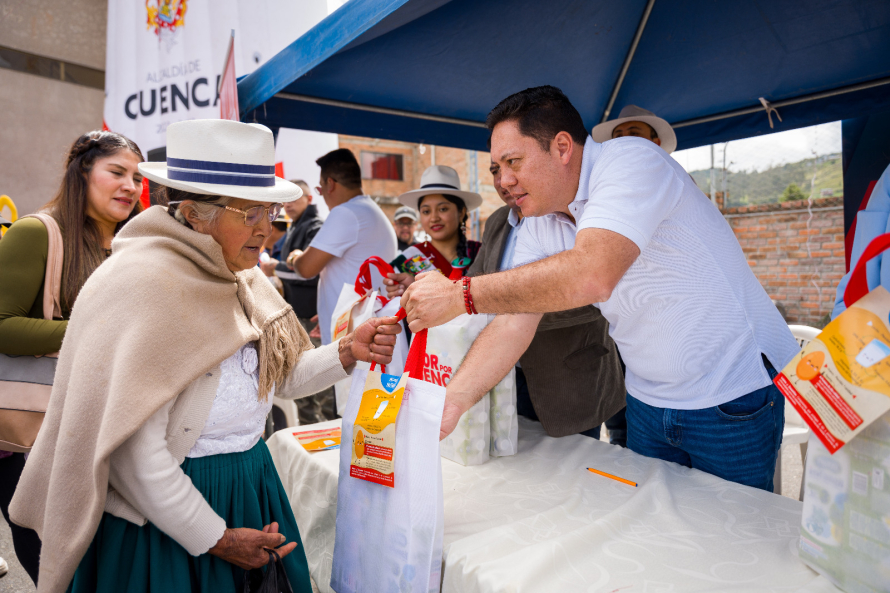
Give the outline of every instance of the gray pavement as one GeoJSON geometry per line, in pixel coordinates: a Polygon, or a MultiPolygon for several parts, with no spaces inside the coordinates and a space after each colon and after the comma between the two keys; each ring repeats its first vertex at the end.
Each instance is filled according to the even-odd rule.
{"type": "Polygon", "coordinates": [[[17,560],[14,553],[11,535],[8,525],[1,514],[0,516],[0,557],[4,558],[9,564],[9,573],[5,576],[0,578],[0,593],[35,593],[36,589],[29,577],[17,560]]]}

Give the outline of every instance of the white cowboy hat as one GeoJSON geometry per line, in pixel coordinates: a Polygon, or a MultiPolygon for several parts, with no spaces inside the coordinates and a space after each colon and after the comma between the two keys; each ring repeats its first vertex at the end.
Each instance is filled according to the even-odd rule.
{"type": "Polygon", "coordinates": [[[257,124],[248,124],[227,120],[190,120],[170,124],[166,130],[167,148],[167,162],[141,162],[138,169],[147,178],[162,185],[199,194],[225,196],[263,202],[281,203],[296,200],[302,196],[302,190],[296,185],[275,175],[275,151],[273,134],[267,127],[257,124]]]}
{"type": "Polygon", "coordinates": [[[653,128],[661,142],[660,146],[670,155],[677,147],[676,133],[668,122],[647,110],[634,105],[628,105],[623,108],[616,119],[602,123],[594,127],[591,134],[594,141],[602,143],[612,139],[612,133],[615,127],[629,121],[639,121],[647,124],[653,128]]]}
{"type": "Polygon", "coordinates": [[[483,202],[482,197],[476,193],[460,190],[460,181],[458,173],[452,167],[433,165],[425,170],[421,177],[421,188],[404,193],[398,197],[398,201],[405,206],[418,210],[419,199],[425,196],[435,194],[444,194],[451,195],[461,198],[465,204],[468,212],[478,208],[483,202]]]}

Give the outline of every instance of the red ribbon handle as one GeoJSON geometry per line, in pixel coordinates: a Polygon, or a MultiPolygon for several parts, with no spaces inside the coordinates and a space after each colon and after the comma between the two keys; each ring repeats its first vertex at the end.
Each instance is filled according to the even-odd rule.
{"type": "MultiPolygon", "coordinates": [[[[410,377],[422,380],[423,374],[424,358],[426,353],[427,339],[427,328],[419,332],[414,333],[407,357],[404,371],[409,373],[410,377]]],[[[397,319],[400,321],[406,317],[406,312],[404,308],[400,308],[396,315],[397,319]]],[[[376,369],[376,362],[371,362],[371,371],[376,369]]],[[[381,365],[381,372],[386,373],[385,365],[381,365]]]]}
{"type": "Polygon", "coordinates": [[[859,259],[855,268],[852,273],[847,285],[844,295],[844,302],[846,307],[849,307],[869,292],[866,270],[867,263],[873,258],[890,248],[890,232],[879,236],[872,240],[864,251],[859,259]]]}
{"type": "MultiPolygon", "coordinates": [[[[373,289],[371,271],[371,265],[377,268],[381,275],[385,277],[389,274],[394,273],[394,270],[390,264],[381,258],[376,256],[372,256],[363,262],[361,266],[355,282],[355,291],[359,296],[364,297],[367,293],[373,289]]],[[[377,297],[384,305],[390,301],[381,294],[377,297]]]]}

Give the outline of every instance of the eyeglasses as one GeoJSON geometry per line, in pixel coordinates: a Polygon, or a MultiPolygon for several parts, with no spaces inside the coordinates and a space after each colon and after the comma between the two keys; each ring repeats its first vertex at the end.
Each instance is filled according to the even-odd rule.
{"type": "Polygon", "coordinates": [[[277,219],[283,208],[283,204],[277,203],[267,207],[261,206],[257,206],[244,210],[239,209],[225,205],[213,204],[211,205],[242,214],[244,218],[244,224],[249,227],[253,227],[260,223],[264,215],[267,214],[269,222],[273,222],[277,219]]]}

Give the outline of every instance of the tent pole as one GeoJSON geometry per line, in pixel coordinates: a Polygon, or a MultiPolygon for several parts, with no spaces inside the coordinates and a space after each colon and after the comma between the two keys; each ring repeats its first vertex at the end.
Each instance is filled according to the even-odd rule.
{"type": "Polygon", "coordinates": [[[607,121],[623,83],[625,77],[633,58],[642,35],[655,2],[655,0],[648,0],[630,47],[616,81],[600,123],[607,121]]]}
{"type": "Polygon", "coordinates": [[[451,124],[482,128],[486,128],[485,123],[468,120],[426,114],[396,109],[379,107],[353,103],[342,101],[295,94],[283,92],[279,92],[273,97],[278,98],[335,107],[378,113],[451,124]]]}
{"type": "MultiPolygon", "coordinates": [[[[880,86],[890,84],[890,76],[885,78],[813,94],[769,103],[771,108],[778,108],[836,96],[880,86]]],[[[726,119],[738,116],[765,111],[765,107],[760,104],[755,107],[749,107],[714,115],[691,119],[670,124],[674,129],[726,119]]]]}

